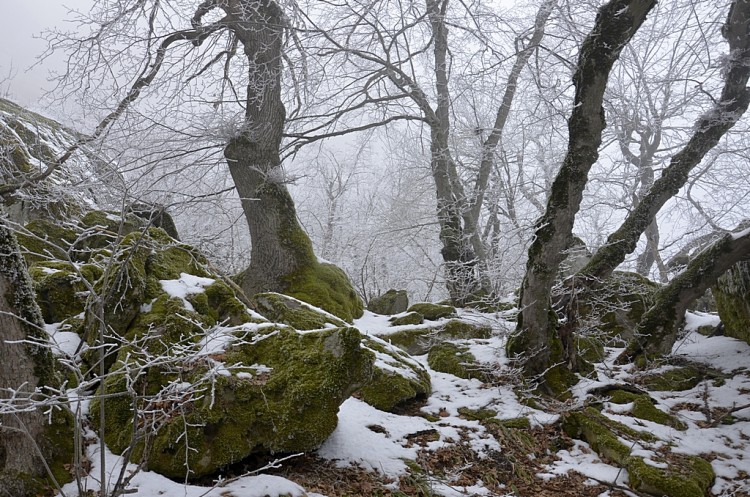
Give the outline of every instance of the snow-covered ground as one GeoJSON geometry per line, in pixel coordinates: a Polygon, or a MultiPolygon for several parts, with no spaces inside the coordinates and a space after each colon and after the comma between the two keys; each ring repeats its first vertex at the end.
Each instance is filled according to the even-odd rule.
{"type": "MultiPolygon", "coordinates": [[[[583,405],[586,390],[609,383],[633,381],[632,366],[617,367],[610,361],[598,366],[596,378],[582,381],[576,388],[574,399],[549,411],[534,409],[520,401],[510,382],[498,382],[491,385],[429,370],[434,390],[417,415],[400,415],[382,412],[353,397],[341,404],[337,429],[316,453],[318,458],[331,461],[336,467],[355,466],[367,471],[377,472],[395,482],[409,472],[409,462],[417,459],[419,451],[437,451],[460,441],[482,459],[507,450],[479,421],[468,419],[459,410],[492,409],[499,419],[529,418],[532,427],[544,427],[556,422],[563,411],[583,405]],[[420,445],[412,443],[410,435],[432,433],[430,440],[420,445]]],[[[651,392],[660,409],[673,412],[688,428],[684,431],[619,414],[623,407],[612,404],[602,411],[610,417],[640,430],[647,429],[664,441],[673,453],[709,455],[717,477],[711,493],[722,496],[745,495],[750,491],[750,390],[750,345],[722,336],[707,338],[692,331],[674,347],[674,355],[712,366],[727,375],[723,382],[702,382],[692,389],[679,392],[651,392]],[[743,407],[733,413],[734,424],[710,423],[706,413],[743,407]]],[[[127,487],[140,497],[178,496],[191,497],[250,497],[303,496],[322,497],[319,493],[308,492],[296,481],[261,473],[218,482],[215,487],[197,486],[178,483],[131,465],[126,470],[135,474],[127,487]]],[[[595,483],[611,482],[614,488],[627,487],[628,471],[604,463],[584,442],[574,441],[572,445],[557,451],[555,459],[533,478],[548,480],[576,472],[595,483]]],[[[470,351],[489,368],[510,374],[503,349],[511,324],[497,319],[493,324],[498,333],[491,339],[473,341],[470,351]]],[[[431,480],[431,494],[448,497],[506,495],[490,491],[481,480],[459,484],[447,477],[431,480]]],[[[84,489],[99,490],[99,445],[94,443],[88,448],[92,467],[90,475],[82,482],[84,489]]],[[[369,313],[356,324],[363,333],[383,332],[388,319],[369,313]]],[[[106,452],[107,473],[113,482],[121,471],[119,457],[106,452]]],[[[716,317],[691,315],[688,322],[690,329],[718,322],[716,317]]],[[[76,483],[63,487],[66,496],[78,495],[76,483]]],[[[617,357],[618,349],[608,349],[608,358],[617,357]]],[[[642,446],[640,455],[648,456],[650,448],[642,446]]],[[[426,366],[426,355],[415,358],[426,366]]],[[[477,319],[488,320],[488,316],[476,315],[477,319]]],[[[611,495],[609,489],[599,495],[611,495]]],[[[507,496],[515,493],[508,487],[507,496]]]]}

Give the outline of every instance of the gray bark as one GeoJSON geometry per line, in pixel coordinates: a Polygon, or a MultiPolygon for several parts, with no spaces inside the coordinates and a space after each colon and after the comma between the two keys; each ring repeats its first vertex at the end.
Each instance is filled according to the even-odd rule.
{"type": "Polygon", "coordinates": [[[568,123],[569,131],[568,151],[560,171],[553,183],[545,213],[536,225],[535,236],[529,251],[526,274],[521,290],[518,334],[509,347],[509,353],[524,356],[524,372],[529,375],[539,375],[560,359],[575,362],[574,346],[563,344],[567,351],[566,358],[553,358],[551,351],[554,347],[553,341],[558,341],[556,324],[550,302],[551,292],[560,264],[565,256],[564,251],[570,244],[574,219],[579,208],[590,168],[597,159],[605,122],[602,102],[609,74],[621,51],[644,21],[648,13],[655,4],[655,0],[613,0],[600,8],[594,28],[582,45],[577,68],[573,78],[575,89],[574,107],[568,123]]]}
{"type": "Polygon", "coordinates": [[[28,477],[41,478],[46,477],[44,465],[38,454],[40,450],[46,452],[44,438],[46,418],[39,408],[34,406],[38,387],[53,384],[53,359],[49,349],[22,341],[29,340],[38,342],[46,338],[43,329],[44,323],[35,300],[31,283],[15,237],[10,229],[0,219],[0,363],[0,403],[3,413],[0,417],[0,495],[22,496],[34,491],[28,477]]]}
{"type": "Polygon", "coordinates": [[[706,290],[715,284],[717,279],[736,263],[750,259],[750,230],[747,229],[739,233],[727,233],[692,259],[685,270],[677,276],[667,285],[661,288],[655,296],[655,304],[643,317],[638,327],[637,337],[617,360],[623,363],[640,355],[650,356],[667,354],[671,352],[688,306],[704,294],[706,290]]]}
{"type": "Polygon", "coordinates": [[[285,109],[281,99],[282,47],[286,21],[282,10],[273,0],[231,0],[219,3],[226,15],[225,22],[239,40],[249,64],[245,121],[241,135],[231,139],[224,150],[250,231],[252,243],[250,267],[244,272],[241,287],[249,295],[264,291],[283,291],[286,286],[284,277],[316,261],[310,241],[298,223],[294,204],[286,186],[279,152],[285,119],[285,109]]]}
{"type": "Polygon", "coordinates": [[[732,5],[722,33],[729,43],[730,55],[725,74],[725,84],[720,98],[711,111],[700,118],[696,124],[696,131],[683,149],[673,157],[669,165],[616,232],[609,236],[607,244],[598,250],[590,262],[580,273],[581,278],[593,284],[607,278],[618,265],[623,262],[626,256],[634,251],[639,238],[647,229],[662,206],[682,188],[687,181],[689,173],[718,142],[725,133],[730,130],[745,112],[750,102],[750,91],[746,86],[750,77],[750,2],[746,0],[736,0],[732,5]]]}

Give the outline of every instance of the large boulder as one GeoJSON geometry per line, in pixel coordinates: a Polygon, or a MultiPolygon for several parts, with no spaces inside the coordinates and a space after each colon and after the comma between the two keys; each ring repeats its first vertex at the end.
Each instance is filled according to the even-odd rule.
{"type": "Polygon", "coordinates": [[[400,290],[391,289],[382,295],[369,300],[367,308],[372,312],[383,315],[392,315],[402,313],[406,311],[408,307],[408,298],[406,290],[400,290]]]}
{"type": "MultiPolygon", "coordinates": [[[[316,448],[335,430],[339,405],[351,394],[372,379],[374,354],[361,347],[361,335],[355,328],[338,328],[302,333],[291,328],[267,323],[215,330],[217,340],[226,344],[203,356],[201,334],[189,339],[184,327],[179,340],[175,334],[160,335],[158,340],[149,341],[143,336],[146,351],[128,347],[121,350],[114,370],[105,383],[105,391],[113,397],[105,401],[106,422],[106,443],[116,453],[124,452],[133,442],[133,426],[148,428],[141,434],[149,440],[136,445],[135,458],[146,462],[149,469],[173,478],[201,478],[257,453],[283,453],[308,451],[316,448]],[[151,365],[150,358],[163,353],[162,344],[168,340],[194,352],[182,358],[151,365]],[[134,402],[127,392],[147,392],[134,402]]],[[[98,400],[91,407],[98,410],[98,400]]]]}
{"type": "Polygon", "coordinates": [[[740,262],[731,268],[717,280],[716,284],[712,289],[719,315],[724,326],[724,334],[742,340],[750,344],[750,262],[740,262]]]}

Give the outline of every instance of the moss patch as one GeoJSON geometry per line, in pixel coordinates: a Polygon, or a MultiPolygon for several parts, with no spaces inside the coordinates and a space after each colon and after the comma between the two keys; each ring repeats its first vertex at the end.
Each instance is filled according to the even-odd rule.
{"type": "Polygon", "coordinates": [[[350,323],[355,319],[361,317],[364,311],[364,303],[354,289],[344,271],[334,265],[325,263],[316,263],[304,267],[296,273],[289,275],[285,278],[287,285],[284,293],[298,299],[320,308],[350,323]]]}
{"type": "Polygon", "coordinates": [[[427,320],[435,321],[442,318],[455,316],[456,310],[453,306],[436,304],[424,302],[425,303],[417,303],[408,308],[408,312],[416,312],[422,315],[427,320]]]}
{"type": "Polygon", "coordinates": [[[441,325],[433,327],[426,327],[407,329],[381,336],[384,339],[401,348],[412,355],[420,355],[428,353],[434,344],[447,340],[489,339],[492,335],[492,327],[471,323],[457,319],[453,319],[441,325]]]}
{"type": "Polygon", "coordinates": [[[270,293],[255,294],[250,300],[254,310],[270,321],[289,325],[298,330],[313,330],[333,327],[342,327],[347,326],[345,322],[334,316],[320,312],[303,301],[282,294],[270,293]]]}
{"type": "Polygon", "coordinates": [[[659,391],[682,391],[692,389],[702,381],[704,376],[698,368],[690,366],[679,367],[655,374],[646,375],[641,378],[640,382],[647,386],[650,390],[659,391]]]}
{"type": "Polygon", "coordinates": [[[466,379],[483,379],[484,375],[479,366],[474,355],[470,353],[468,347],[454,343],[445,342],[434,345],[431,349],[428,356],[428,364],[433,370],[454,375],[455,376],[466,379]]]}
{"type": "Polygon", "coordinates": [[[679,430],[685,430],[686,426],[677,418],[657,408],[649,395],[645,394],[638,394],[631,392],[620,390],[615,390],[610,393],[610,401],[617,404],[626,404],[633,403],[633,407],[631,411],[632,416],[641,419],[650,421],[669,426],[679,430]]]}

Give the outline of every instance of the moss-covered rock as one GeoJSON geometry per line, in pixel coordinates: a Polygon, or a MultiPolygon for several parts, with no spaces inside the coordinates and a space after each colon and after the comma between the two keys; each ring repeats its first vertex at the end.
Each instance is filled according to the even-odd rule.
{"type": "Polygon", "coordinates": [[[399,290],[391,289],[382,295],[369,300],[367,308],[372,312],[384,315],[391,315],[403,313],[408,309],[408,298],[406,290],[399,290]]]}
{"type": "Polygon", "coordinates": [[[724,326],[725,335],[742,340],[750,345],[750,262],[745,261],[737,264],[731,268],[717,280],[716,284],[712,289],[719,315],[724,326]]]}
{"type": "Polygon", "coordinates": [[[428,353],[434,344],[447,340],[489,339],[492,335],[492,328],[488,326],[469,322],[457,319],[453,319],[439,326],[414,328],[402,330],[381,336],[382,338],[403,349],[411,355],[420,355],[428,353]]]}
{"type": "Polygon", "coordinates": [[[658,467],[647,463],[642,457],[631,457],[628,461],[627,467],[631,486],[643,492],[658,496],[679,497],[704,497],[708,492],[713,482],[715,475],[710,463],[696,456],[690,456],[672,455],[667,468],[658,467]]]}
{"type": "Polygon", "coordinates": [[[579,317],[582,325],[592,330],[594,334],[605,337],[627,341],[631,340],[643,315],[652,306],[654,296],[660,285],[636,273],[626,272],[615,272],[600,289],[578,293],[579,317]]]}
{"type": "Polygon", "coordinates": [[[46,323],[57,323],[83,312],[89,295],[89,286],[93,286],[103,272],[99,266],[90,264],[76,266],[72,264],[59,261],[48,261],[39,263],[29,268],[29,273],[34,283],[34,288],[39,306],[46,323]]]}
{"type": "Polygon", "coordinates": [[[672,427],[679,430],[686,430],[686,425],[674,416],[663,411],[657,408],[652,398],[646,394],[639,394],[632,392],[621,390],[615,390],[610,393],[610,402],[618,404],[633,404],[630,414],[634,417],[641,419],[650,421],[672,427]]]}
{"type": "Polygon", "coordinates": [[[312,330],[346,326],[345,322],[333,315],[315,308],[305,302],[289,296],[270,292],[255,295],[250,299],[254,310],[270,321],[289,325],[298,330],[312,330]]]}
{"type": "Polygon", "coordinates": [[[389,320],[392,326],[416,325],[423,324],[424,320],[424,316],[417,312],[407,312],[399,316],[395,316],[389,320]]]}
{"type": "Polygon", "coordinates": [[[448,317],[456,316],[456,309],[452,306],[424,302],[422,303],[417,303],[408,308],[408,312],[416,312],[422,315],[424,319],[432,321],[448,317]]]}
{"type": "Polygon", "coordinates": [[[698,385],[704,378],[704,374],[695,366],[686,366],[669,369],[658,373],[644,375],[640,378],[640,382],[647,386],[650,390],[659,391],[682,391],[691,389],[698,385]]]}
{"type": "Polygon", "coordinates": [[[283,293],[320,308],[350,323],[364,314],[364,303],[355,290],[344,271],[332,264],[324,263],[315,263],[303,267],[298,272],[285,277],[287,286],[283,293]]]}
{"type": "Polygon", "coordinates": [[[604,343],[599,337],[590,335],[586,336],[582,335],[576,335],[575,340],[577,352],[580,357],[591,363],[604,361],[605,356],[604,343]]]}
{"type": "Polygon", "coordinates": [[[436,371],[451,374],[458,377],[466,379],[483,379],[484,375],[474,355],[470,353],[467,346],[449,342],[445,342],[434,345],[431,349],[428,355],[428,363],[431,368],[436,371]]]}
{"type": "Polygon", "coordinates": [[[562,424],[564,430],[569,436],[586,441],[599,456],[606,461],[613,463],[628,470],[631,487],[636,490],[658,496],[679,497],[704,497],[715,477],[710,464],[699,457],[670,454],[667,458],[655,452],[650,461],[630,453],[633,445],[659,441],[653,435],[636,431],[612,420],[589,407],[583,410],[570,412],[563,417],[562,424]]]}
{"type": "MultiPolygon", "coordinates": [[[[138,407],[147,422],[151,420],[143,408],[159,404],[158,429],[147,445],[149,449],[145,457],[149,469],[174,478],[201,478],[254,453],[307,451],[317,448],[336,427],[338,407],[349,395],[372,379],[374,354],[361,347],[361,335],[355,328],[340,328],[301,333],[291,329],[260,326],[254,334],[243,333],[244,339],[232,343],[222,352],[203,360],[198,357],[169,369],[165,366],[152,368],[139,375],[134,386],[138,391],[150,394],[140,399],[138,407]],[[187,382],[197,386],[181,395],[179,387],[187,382]],[[223,374],[214,373],[218,360],[224,365],[223,374]]],[[[130,444],[132,433],[132,407],[129,395],[106,400],[108,444],[115,452],[122,452],[130,444]]],[[[124,374],[113,374],[105,382],[107,393],[116,394],[125,391],[127,381],[124,374]]],[[[137,357],[121,351],[118,365],[137,357]]],[[[143,455],[144,445],[139,444],[136,456],[143,455]]]]}
{"type": "Polygon", "coordinates": [[[376,358],[373,377],[359,392],[359,396],[367,403],[380,410],[390,412],[401,405],[412,401],[426,398],[431,392],[430,376],[423,366],[401,350],[386,342],[376,337],[365,336],[363,340],[363,347],[374,353],[376,358]]]}

